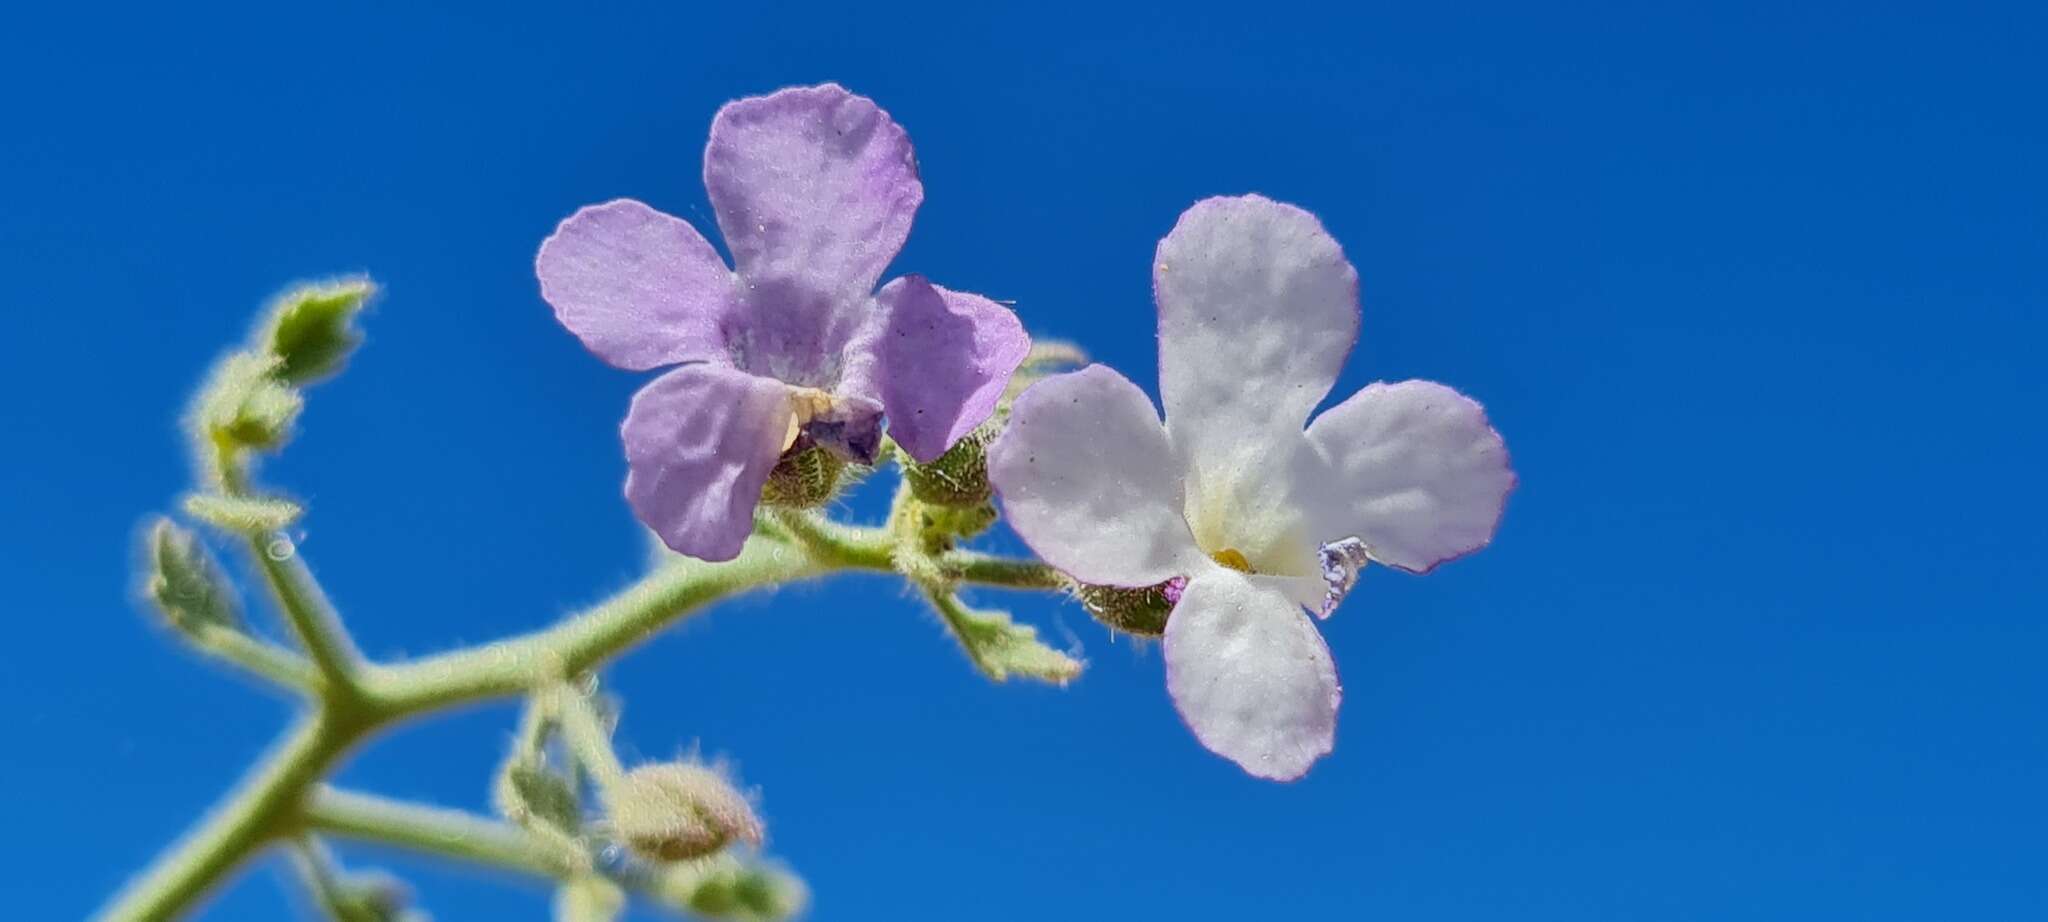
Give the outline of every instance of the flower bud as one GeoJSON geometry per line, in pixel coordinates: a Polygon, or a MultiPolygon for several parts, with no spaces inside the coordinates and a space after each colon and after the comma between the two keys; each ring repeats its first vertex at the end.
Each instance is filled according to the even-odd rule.
{"type": "Polygon", "coordinates": [[[227,580],[196,535],[166,520],[159,520],[151,529],[147,538],[148,559],[145,592],[173,627],[188,632],[205,624],[239,629],[241,615],[236,597],[227,580]]]}
{"type": "Polygon", "coordinates": [[[985,500],[974,505],[958,506],[917,503],[917,510],[922,533],[928,541],[940,542],[936,546],[942,547],[956,539],[971,538],[987,530],[999,517],[992,502],[985,500]]]}
{"type": "Polygon", "coordinates": [[[297,390],[281,382],[274,376],[282,361],[275,356],[239,353],[227,357],[218,365],[201,394],[195,419],[203,434],[215,442],[266,450],[279,448],[290,438],[291,428],[304,402],[297,390]]]}
{"type": "Polygon", "coordinates": [[[913,496],[928,506],[975,507],[987,504],[994,494],[987,473],[987,448],[995,439],[1000,429],[992,422],[974,429],[929,464],[920,464],[905,458],[903,465],[903,476],[913,496]]]}
{"type": "Polygon", "coordinates": [[[765,506],[802,509],[818,508],[829,502],[837,493],[841,476],[848,463],[836,454],[806,436],[800,436],[771,471],[763,489],[761,501],[765,506]]]}
{"type": "Polygon", "coordinates": [[[344,877],[336,882],[332,908],[338,916],[351,922],[425,922],[426,916],[410,908],[413,898],[411,888],[394,876],[380,871],[368,871],[344,877]]]}
{"type": "Polygon", "coordinates": [[[779,869],[765,866],[735,866],[702,870],[686,866],[671,866],[658,889],[662,904],[714,919],[778,920],[791,918],[802,912],[808,902],[808,892],[801,880],[779,869]]]}
{"type": "Polygon", "coordinates": [[[1178,577],[1153,586],[1136,588],[1082,584],[1077,591],[1078,598],[1084,608],[1099,621],[1116,630],[1139,636],[1159,636],[1163,634],[1168,618],[1185,584],[1185,578],[1178,577]]]}
{"type": "Polygon", "coordinates": [[[293,385],[304,385],[337,372],[362,339],[353,321],[376,291],[370,280],[358,278],[299,287],[277,298],[259,329],[257,347],[278,359],[276,373],[279,379],[293,385]]]}
{"type": "Polygon", "coordinates": [[[716,770],[700,765],[679,762],[640,766],[601,792],[608,820],[617,837],[642,858],[653,861],[674,862],[706,857],[739,840],[758,846],[764,831],[747,798],[716,770]]]}
{"type": "Polygon", "coordinates": [[[538,753],[519,752],[507,759],[495,780],[493,788],[493,803],[500,814],[529,830],[554,833],[572,840],[580,834],[583,821],[577,790],[570,780],[553,770],[538,753]]]}

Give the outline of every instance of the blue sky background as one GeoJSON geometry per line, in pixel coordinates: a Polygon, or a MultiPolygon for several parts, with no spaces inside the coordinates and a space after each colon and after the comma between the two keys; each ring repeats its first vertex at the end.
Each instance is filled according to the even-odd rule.
{"type": "MultiPolygon", "coordinates": [[[[2038,918],[2048,913],[2048,752],[2040,354],[2048,148],[2038,6],[1836,4],[1364,5],[1340,13],[1279,3],[1053,7],[492,4],[465,11],[398,5],[20,6],[0,36],[0,269],[9,326],[0,338],[3,691],[12,727],[0,756],[10,832],[0,842],[11,918],[80,918],[208,805],[285,722],[288,707],[174,649],[130,604],[131,535],[186,482],[175,418],[191,384],[273,290],[302,277],[365,269],[388,287],[354,367],[314,394],[299,443],[267,473],[311,506],[303,547],[370,652],[397,657],[535,628],[632,580],[645,550],[622,500],[616,424],[638,380],[588,357],[539,301],[529,261],[552,224],[582,204],[631,195],[709,227],[698,161],[710,115],[724,99],[831,78],[875,98],[911,131],[928,198],[898,268],[1010,300],[1035,333],[1072,338],[1149,388],[1156,380],[1147,261],[1182,208],[1206,195],[1257,191],[1313,209],[1346,247],[1364,281],[1365,334],[1338,390],[1410,375],[1448,381],[1487,403],[1523,478],[1494,547],[1422,579],[1379,572],[1327,628],[1347,692],[1335,754],[1298,785],[1260,784],[1199,748],[1170,711],[1157,649],[1113,639],[1075,608],[1036,597],[979,596],[1086,650],[1092,669],[1067,690],[985,683],[896,583],[866,576],[726,604],[612,668],[627,753],[660,759],[701,744],[762,788],[773,847],[816,887],[815,919],[1282,918],[1441,920],[2038,918]]],[[[478,809],[514,710],[499,705],[404,731],[349,764],[348,783],[478,809]]],[[[442,920],[545,918],[535,884],[351,848],[350,860],[400,869],[442,920]]],[[[203,917],[268,921],[296,912],[274,866],[241,876],[203,917]]]]}

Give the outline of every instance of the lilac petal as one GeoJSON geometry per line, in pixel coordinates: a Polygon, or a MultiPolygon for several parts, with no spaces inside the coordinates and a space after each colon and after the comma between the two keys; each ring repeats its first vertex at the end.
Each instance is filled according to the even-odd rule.
{"type": "Polygon", "coordinates": [[[719,325],[734,303],[734,276],[709,243],[685,222],[634,200],[623,199],[579,210],[563,222],[541,246],[535,262],[543,297],[553,308],[559,321],[597,355],[617,367],[638,370],[722,356],[726,344],[719,325]]]}
{"type": "Polygon", "coordinates": [[[792,417],[788,388],[783,383],[706,362],[683,366],[655,379],[636,394],[621,430],[630,469],[624,491],[637,517],[675,551],[710,561],[735,558],[752,529],[753,512],[769,474],[779,459],[792,417]]]}
{"type": "Polygon", "coordinates": [[[1166,625],[1164,645],[1168,689],[1179,713],[1205,747],[1237,763],[1252,775],[1273,780],[1294,780],[1333,748],[1336,714],[1342,693],[1328,648],[1300,606],[1283,592],[1237,572],[1212,566],[1189,582],[1166,625]]]}
{"type": "Polygon", "coordinates": [[[1029,351],[1030,341],[1015,313],[979,295],[952,291],[930,284],[922,276],[912,275],[892,281],[875,296],[887,316],[876,350],[876,370],[892,436],[916,461],[931,462],[992,415],[1010,377],[1029,351]]]}
{"type": "Polygon", "coordinates": [[[1340,248],[1311,213],[1255,195],[1204,200],[1191,207],[1159,245],[1155,263],[1155,296],[1159,310],[1161,390],[1168,428],[1188,464],[1217,471],[1261,466],[1246,453],[1263,453],[1271,439],[1297,433],[1334,382],[1358,334],[1357,275],[1340,248]]]}
{"type": "Polygon", "coordinates": [[[884,268],[902,246],[923,195],[907,134],[870,100],[829,83],[730,102],[715,117],[705,155],[704,180],[719,223],[740,274],[754,285],[789,283],[824,296],[812,299],[754,299],[753,310],[776,315],[759,320],[808,327],[825,326],[819,313],[861,308],[884,268]]]}
{"type": "Polygon", "coordinates": [[[1076,372],[1051,377],[1034,384],[1016,399],[1007,428],[989,452],[989,473],[1012,527],[1042,559],[1085,583],[1134,587],[1150,586],[1213,565],[1201,554],[1181,515],[1182,493],[1170,444],[1148,398],[1136,386],[1106,366],[1092,365],[1076,372]]]}
{"type": "Polygon", "coordinates": [[[1307,436],[1330,466],[1323,502],[1317,503],[1319,526],[1326,537],[1357,536],[1374,560],[1412,572],[1425,572],[1439,563],[1481,548],[1490,541],[1516,479],[1502,438],[1490,425],[1480,405],[1447,386],[1427,381],[1372,384],[1315,419],[1307,436]]]}

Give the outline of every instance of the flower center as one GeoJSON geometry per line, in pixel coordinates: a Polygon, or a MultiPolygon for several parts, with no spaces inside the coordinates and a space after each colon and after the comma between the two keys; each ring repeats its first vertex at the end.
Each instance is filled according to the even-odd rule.
{"type": "Polygon", "coordinates": [[[1215,562],[1225,567],[1249,574],[1255,572],[1245,555],[1241,552],[1234,548],[1226,548],[1210,555],[1215,562]]]}
{"type": "Polygon", "coordinates": [[[803,428],[816,418],[829,412],[833,406],[833,400],[830,394],[818,389],[805,387],[789,387],[788,397],[791,413],[782,448],[785,452],[794,445],[803,428]]]}

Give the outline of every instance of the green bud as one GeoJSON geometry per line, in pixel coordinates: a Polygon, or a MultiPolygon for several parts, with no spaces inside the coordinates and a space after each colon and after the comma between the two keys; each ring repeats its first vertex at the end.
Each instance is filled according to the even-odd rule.
{"type": "Polygon", "coordinates": [[[197,536],[165,519],[160,519],[151,528],[147,537],[148,569],[144,591],[174,628],[189,632],[208,625],[240,629],[242,617],[234,591],[197,536]]]}
{"type": "Polygon", "coordinates": [[[280,361],[275,373],[281,381],[296,385],[308,384],[339,371],[362,338],[354,320],[376,292],[374,284],[362,277],[327,283],[308,285],[288,291],[274,301],[258,330],[257,347],[280,361]]]}
{"type": "Polygon", "coordinates": [[[626,907],[626,895],[617,885],[602,877],[586,875],[571,880],[557,889],[554,906],[554,917],[557,922],[612,922],[620,917],[626,907]]]}
{"type": "Polygon", "coordinates": [[[293,424],[304,402],[298,390],[282,383],[274,376],[282,361],[274,356],[240,352],[225,358],[216,368],[200,396],[196,418],[203,432],[214,442],[272,451],[288,441],[293,424]]]}
{"type": "Polygon", "coordinates": [[[701,765],[677,762],[640,766],[601,791],[607,818],[615,835],[644,860],[668,862],[706,858],[738,840],[759,846],[764,831],[749,802],[721,773],[701,765]]]}
{"type": "Polygon", "coordinates": [[[1116,630],[1139,636],[1161,636],[1179,593],[1180,583],[1174,580],[1148,587],[1134,588],[1082,584],[1075,592],[1085,610],[1102,623],[1116,630]]]}
{"type": "Polygon", "coordinates": [[[946,540],[971,537],[981,534],[994,524],[999,515],[992,502],[984,501],[971,506],[942,506],[924,505],[918,510],[923,517],[923,526],[928,539],[946,540]]]}
{"type": "Polygon", "coordinates": [[[337,881],[331,907],[337,917],[346,922],[425,922],[426,916],[409,908],[413,898],[410,888],[395,876],[379,871],[369,871],[346,876],[337,881]]]}
{"type": "Polygon", "coordinates": [[[493,803],[500,814],[530,830],[554,832],[573,840],[580,833],[582,824],[581,805],[572,781],[552,769],[534,753],[516,753],[502,767],[493,788],[493,803]]]}
{"type": "Polygon", "coordinates": [[[217,494],[192,494],[185,498],[182,505],[185,511],[193,517],[224,530],[247,534],[261,534],[280,530],[292,524],[302,515],[302,509],[296,504],[284,499],[257,497],[232,496],[217,494]]]}
{"type": "Polygon", "coordinates": [[[994,495],[987,473],[987,449],[1001,430],[992,420],[970,432],[929,464],[919,464],[905,457],[902,467],[904,479],[914,497],[927,505],[969,507],[986,504],[994,495]]]}
{"type": "Polygon", "coordinates": [[[803,911],[809,895],[801,881],[790,875],[770,868],[737,866],[701,872],[682,866],[671,869],[661,883],[661,892],[683,891],[682,907],[710,919],[778,920],[790,918],[803,911]]]}
{"type": "Polygon", "coordinates": [[[842,474],[848,463],[823,446],[800,436],[796,446],[786,453],[772,470],[763,490],[762,504],[773,507],[807,509],[820,507],[832,499],[837,493],[842,474]]]}

